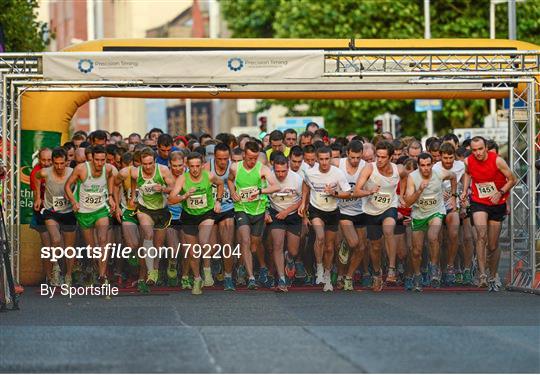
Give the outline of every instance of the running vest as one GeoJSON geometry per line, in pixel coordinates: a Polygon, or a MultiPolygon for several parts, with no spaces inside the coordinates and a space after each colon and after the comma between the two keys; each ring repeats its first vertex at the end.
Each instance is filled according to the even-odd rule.
{"type": "Polygon", "coordinates": [[[265,213],[267,202],[267,196],[264,194],[259,194],[256,200],[251,201],[247,201],[252,195],[257,194],[257,190],[263,188],[263,181],[260,176],[260,172],[262,165],[258,160],[254,167],[249,171],[244,168],[243,161],[239,161],[235,181],[236,192],[240,198],[240,202],[234,202],[234,210],[238,212],[244,212],[250,215],[259,215],[265,213]]]}
{"type": "MultiPolygon", "coordinates": [[[[488,151],[488,156],[486,160],[482,161],[477,160],[474,155],[470,155],[467,159],[468,163],[468,172],[472,178],[471,189],[472,190],[471,201],[482,204],[491,206],[495,205],[491,202],[490,197],[503,187],[507,183],[507,179],[498,168],[496,164],[496,160],[498,156],[495,152],[488,151]]],[[[508,197],[508,191],[499,201],[496,205],[500,205],[505,203],[508,197]]]]}
{"type": "Polygon", "coordinates": [[[363,189],[364,190],[370,190],[378,186],[380,187],[378,192],[366,197],[362,198],[362,208],[365,214],[375,216],[380,215],[390,208],[397,208],[399,204],[399,197],[396,192],[400,178],[398,168],[394,163],[391,163],[393,174],[389,177],[383,176],[379,171],[376,165],[376,162],[371,162],[373,170],[363,189]]]}
{"type": "MultiPolygon", "coordinates": [[[[280,187],[280,191],[268,195],[270,205],[275,211],[279,212],[283,211],[296,204],[301,200],[303,180],[301,176],[290,169],[285,179],[281,182],[276,176],[277,183],[280,187]]],[[[294,211],[289,214],[290,216],[296,212],[294,211]]]]}
{"type": "Polygon", "coordinates": [[[209,172],[203,169],[201,173],[200,181],[196,182],[191,179],[189,172],[185,172],[184,175],[185,179],[181,194],[187,193],[191,188],[195,188],[195,192],[182,203],[182,208],[187,214],[199,216],[214,208],[214,200],[212,194],[212,184],[209,177],[209,172]]]}
{"type": "MultiPolygon", "coordinates": [[[[436,213],[446,214],[446,210],[443,197],[443,180],[439,172],[433,169],[428,185],[420,195],[417,201],[412,206],[412,219],[424,219],[436,213]]],[[[414,182],[416,190],[418,190],[422,182],[422,176],[418,169],[410,174],[414,182]]]]}
{"type": "MultiPolygon", "coordinates": [[[[350,198],[346,199],[338,199],[338,205],[340,213],[351,216],[359,215],[363,213],[362,206],[362,202],[361,198],[350,198]]],[[[366,163],[364,160],[361,160],[355,173],[351,176],[347,171],[347,158],[341,158],[339,162],[339,169],[343,171],[345,174],[352,191],[356,190],[355,189],[356,183],[360,174],[366,163]]]]}
{"type": "Polygon", "coordinates": [[[92,176],[92,170],[89,162],[84,162],[87,170],[87,178],[83,181],[78,181],[75,199],[79,202],[79,213],[90,213],[98,211],[104,207],[108,207],[107,203],[108,193],[106,171],[106,166],[103,166],[102,172],[100,176],[96,178],[92,176]]]}
{"type": "Polygon", "coordinates": [[[167,185],[161,175],[160,171],[159,164],[155,164],[155,172],[151,179],[144,179],[142,172],[142,166],[139,166],[138,171],[137,185],[138,191],[138,203],[150,210],[156,210],[164,208],[167,206],[166,195],[161,192],[157,192],[152,189],[157,185],[166,186],[167,185]]]}
{"type": "MultiPolygon", "coordinates": [[[[224,191],[221,204],[221,212],[225,212],[234,209],[234,202],[231,197],[227,182],[229,174],[231,163],[233,162],[229,161],[226,170],[223,175],[219,175],[216,171],[215,166],[215,160],[210,160],[210,168],[211,172],[215,174],[217,177],[221,178],[224,184],[224,191]]],[[[214,185],[212,185],[213,197],[215,201],[217,198],[217,187],[214,185]]]]}
{"type": "Polygon", "coordinates": [[[72,168],[66,167],[65,174],[60,181],[57,180],[58,176],[55,176],[53,167],[49,167],[44,170],[48,176],[45,185],[44,207],[45,209],[60,213],[65,213],[72,212],[72,206],[69,200],[65,196],[64,187],[67,180],[73,172],[72,168]]]}
{"type": "MultiPolygon", "coordinates": [[[[452,167],[449,171],[453,172],[456,176],[457,184],[457,188],[456,193],[460,195],[463,190],[463,186],[461,182],[462,177],[465,171],[465,166],[463,162],[458,160],[455,160],[452,167]]],[[[451,182],[448,180],[444,180],[443,185],[444,191],[449,194],[451,194],[451,182]]],[[[441,162],[437,162],[433,167],[433,171],[438,171],[447,170],[443,166],[441,162]]],[[[450,208],[450,199],[445,200],[445,206],[448,211],[450,208]]],[[[459,209],[460,199],[456,199],[456,207],[459,209]]]]}

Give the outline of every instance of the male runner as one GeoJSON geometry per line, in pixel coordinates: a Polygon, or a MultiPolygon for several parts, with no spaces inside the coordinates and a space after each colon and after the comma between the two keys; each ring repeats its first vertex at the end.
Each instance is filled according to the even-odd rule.
{"type": "Polygon", "coordinates": [[[318,167],[307,169],[305,173],[302,194],[302,203],[298,210],[300,217],[308,215],[315,232],[316,237],[314,250],[316,261],[316,284],[324,284],[323,291],[333,291],[330,276],[334,255],[334,244],[339,221],[338,199],[352,198],[352,190],[343,171],[331,165],[331,151],[329,147],[323,146],[316,151],[318,167]]]}
{"type": "Polygon", "coordinates": [[[472,191],[470,198],[470,209],[472,213],[473,223],[478,235],[476,246],[478,265],[480,274],[479,281],[479,287],[489,286],[489,291],[498,291],[499,287],[496,278],[499,258],[498,249],[498,244],[502,223],[506,215],[506,202],[511,188],[515,185],[517,180],[505,161],[494,152],[488,152],[485,140],[481,137],[474,137],[471,141],[472,154],[465,159],[466,170],[463,180],[463,191],[461,195],[462,202],[466,201],[469,185],[472,191]],[[489,267],[490,275],[489,282],[486,272],[486,251],[491,254],[489,267]]]}
{"type": "Polygon", "coordinates": [[[428,153],[421,153],[418,157],[418,169],[411,173],[407,180],[407,188],[405,196],[406,205],[412,206],[412,263],[414,272],[413,281],[415,291],[421,291],[421,285],[422,279],[420,271],[421,259],[424,242],[424,232],[428,231],[428,238],[430,257],[430,269],[431,283],[432,287],[440,287],[439,257],[440,251],[439,236],[446,211],[445,202],[443,196],[443,181],[450,180],[451,188],[449,203],[449,208],[455,212],[455,206],[457,183],[455,173],[445,170],[433,171],[433,157],[428,153]]]}
{"type": "Polygon", "coordinates": [[[301,203],[302,185],[302,178],[296,173],[289,170],[287,158],[282,155],[278,155],[274,160],[274,174],[280,189],[279,191],[269,195],[270,204],[269,213],[271,218],[270,229],[273,247],[273,256],[279,278],[278,282],[277,291],[287,292],[287,284],[285,274],[291,281],[295,276],[295,263],[299,248],[302,220],[297,212],[301,203]],[[287,251],[283,254],[285,238],[287,242],[287,251]]]}
{"type": "MultiPolygon", "coordinates": [[[[253,272],[252,252],[256,252],[261,240],[264,229],[264,222],[267,200],[266,194],[270,194],[279,190],[279,186],[269,168],[258,161],[259,147],[253,140],[245,143],[244,154],[244,160],[232,165],[229,170],[228,187],[234,202],[235,220],[241,252],[249,278],[248,283],[248,289],[257,289],[253,272]]],[[[260,274],[268,273],[267,269],[261,267],[260,274]]]]}
{"type": "MultiPolygon", "coordinates": [[[[51,240],[51,246],[64,248],[74,246],[75,240],[76,226],[77,222],[71,205],[64,195],[64,187],[67,180],[73,171],[73,169],[68,167],[67,153],[64,148],[58,148],[52,150],[52,156],[53,166],[38,170],[35,176],[36,180],[45,180],[44,188],[45,190],[44,201],[41,200],[41,184],[36,184],[37,194],[34,203],[34,210],[39,210],[43,203],[43,216],[47,230],[51,240]]],[[[72,273],[75,258],[66,258],[66,265],[65,284],[71,286],[72,282],[72,273]]],[[[53,264],[49,261],[45,261],[46,273],[50,280],[53,264]]]]}
{"type": "MultiPolygon", "coordinates": [[[[143,246],[146,251],[153,246],[158,250],[164,244],[166,233],[166,228],[170,225],[171,215],[168,209],[166,194],[170,192],[174,184],[174,180],[169,169],[166,166],[155,163],[156,155],[152,149],[148,147],[141,150],[141,165],[137,168],[132,168],[131,173],[131,200],[130,205],[135,205],[135,197],[137,200],[137,206],[136,213],[140,226],[141,236],[143,240],[143,246]]],[[[153,285],[158,281],[159,257],[151,258],[147,252],[145,255],[145,261],[147,269],[147,285],[153,285]]]]}
{"type": "MultiPolygon", "coordinates": [[[[110,214],[116,207],[113,195],[114,187],[114,178],[117,172],[116,168],[110,164],[106,164],[106,152],[104,147],[100,145],[92,146],[92,161],[77,165],[66,182],[64,190],[67,198],[71,203],[78,223],[81,229],[85,242],[93,248],[96,242],[103,252],[106,248],[110,214]],[[72,185],[76,185],[75,195],[72,190],[72,185]]],[[[98,260],[99,276],[98,281],[102,284],[108,284],[107,273],[107,253],[98,260]]]]}
{"type": "Polygon", "coordinates": [[[223,180],[210,172],[203,169],[203,160],[202,155],[196,152],[192,152],[187,157],[187,161],[188,171],[178,178],[175,183],[168,200],[170,204],[175,204],[182,201],[182,210],[181,219],[185,243],[190,245],[188,249],[190,258],[190,266],[194,276],[194,283],[192,291],[194,295],[202,294],[203,281],[200,274],[200,257],[204,257],[205,249],[204,245],[209,245],[209,240],[214,221],[214,213],[220,213],[220,205],[223,195],[223,180]],[[212,190],[212,184],[217,185],[217,197],[214,201],[212,190]],[[197,253],[196,245],[198,245],[201,252],[197,253]]]}

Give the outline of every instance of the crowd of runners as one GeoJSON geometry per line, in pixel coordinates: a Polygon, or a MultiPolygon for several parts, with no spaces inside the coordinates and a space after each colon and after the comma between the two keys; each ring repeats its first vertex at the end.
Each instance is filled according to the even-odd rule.
{"type": "Polygon", "coordinates": [[[338,289],[350,291],[360,287],[381,291],[385,285],[402,286],[407,290],[422,291],[423,287],[475,286],[497,292],[502,285],[497,271],[500,257],[499,240],[502,223],[509,210],[507,198],[516,180],[494,142],[478,137],[460,143],[454,134],[429,138],[423,144],[412,137],[394,139],[391,133],[378,134],[372,140],[356,135],[334,138],[316,124],[311,122],[300,135],[293,129],[262,134],[260,139],[244,135],[236,137],[231,134],[171,136],[155,128],[143,137],[135,133],[125,137],[117,132],[94,131],[90,134],[76,132],[70,141],[57,148],[40,150],[38,163],[31,173],[31,187],[34,193],[34,214],[31,227],[39,231],[43,247],[91,246],[103,248],[112,243],[121,243],[133,249],[145,249],[186,244],[185,251],[168,257],[133,254],[126,258],[44,260],[47,282],[53,286],[70,285],[115,284],[119,286],[136,286],[141,293],[147,293],[153,285],[179,286],[201,295],[203,288],[219,284],[228,292],[244,284],[248,289],[269,288],[285,293],[292,285],[321,285],[326,293],[338,289]]]}

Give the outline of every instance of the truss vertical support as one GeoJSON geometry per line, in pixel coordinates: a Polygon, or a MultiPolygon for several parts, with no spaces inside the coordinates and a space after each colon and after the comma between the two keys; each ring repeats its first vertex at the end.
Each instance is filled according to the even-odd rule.
{"type": "Polygon", "coordinates": [[[517,178],[517,183],[512,191],[511,202],[512,213],[510,217],[511,263],[511,286],[517,288],[532,289],[534,284],[535,272],[535,251],[537,231],[536,224],[536,212],[535,208],[537,204],[536,172],[534,167],[536,155],[536,148],[531,146],[535,145],[537,112],[536,105],[536,93],[537,85],[534,80],[528,80],[526,89],[520,92],[516,89],[511,90],[510,101],[510,140],[510,165],[517,178]]]}
{"type": "Polygon", "coordinates": [[[540,82],[536,77],[532,82],[534,98],[531,102],[532,108],[531,141],[531,151],[533,155],[532,159],[533,163],[532,171],[533,177],[531,181],[533,189],[533,203],[531,213],[533,223],[531,234],[534,238],[531,257],[532,264],[534,268],[533,283],[533,288],[540,291],[540,169],[537,168],[537,163],[540,164],[540,82]]]}

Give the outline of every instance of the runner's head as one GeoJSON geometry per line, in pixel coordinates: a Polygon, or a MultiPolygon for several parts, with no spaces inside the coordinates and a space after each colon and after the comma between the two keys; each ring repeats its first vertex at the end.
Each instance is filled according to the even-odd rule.
{"type": "Polygon", "coordinates": [[[451,169],[455,160],[455,149],[451,142],[446,142],[441,145],[440,149],[441,157],[441,162],[444,168],[447,169],[451,169]]]}
{"type": "Polygon", "coordinates": [[[288,162],[287,158],[283,155],[276,155],[273,161],[274,172],[277,179],[280,182],[285,180],[288,174],[288,162]]]}
{"type": "Polygon", "coordinates": [[[392,145],[394,146],[394,153],[392,157],[392,162],[394,163],[398,162],[397,161],[403,154],[404,145],[402,141],[398,139],[392,141],[392,145]]]}
{"type": "Polygon", "coordinates": [[[324,146],[319,148],[316,152],[317,160],[319,164],[319,170],[324,173],[328,172],[330,170],[331,164],[331,149],[328,147],[324,146]]]}
{"type": "Polygon", "coordinates": [[[233,149],[231,155],[231,161],[234,162],[238,162],[243,160],[243,152],[241,148],[239,147],[237,147],[233,149]]]}
{"type": "Polygon", "coordinates": [[[281,151],[283,152],[285,147],[283,141],[284,141],[284,137],[282,132],[278,130],[275,130],[271,132],[269,137],[270,145],[273,151],[281,151]]]}
{"type": "Polygon", "coordinates": [[[89,139],[92,146],[100,145],[104,146],[106,145],[108,140],[108,133],[102,130],[96,130],[89,135],[89,139]]]}
{"type": "Polygon", "coordinates": [[[174,177],[177,177],[181,175],[185,172],[184,157],[184,156],[183,152],[179,151],[175,151],[170,154],[169,163],[170,168],[172,173],[174,177]]]}
{"type": "Polygon", "coordinates": [[[249,169],[253,168],[256,164],[259,156],[260,148],[258,144],[254,141],[247,141],[244,147],[244,165],[249,169]]]}
{"type": "Polygon", "coordinates": [[[70,162],[75,159],[75,145],[72,143],[74,142],[67,142],[62,146],[65,150],[67,155],[67,159],[69,163],[70,162]]]}
{"type": "Polygon", "coordinates": [[[155,152],[149,147],[145,147],[145,148],[141,150],[141,165],[144,173],[149,174],[153,174],[155,170],[155,152]]]}
{"type": "Polygon", "coordinates": [[[86,162],[85,148],[79,147],[75,152],[75,160],[76,164],[80,164],[86,162]]]}
{"type": "Polygon", "coordinates": [[[161,129],[157,128],[152,128],[148,134],[148,138],[151,142],[152,145],[156,145],[159,137],[163,132],[161,129]]]}
{"type": "Polygon", "coordinates": [[[39,151],[38,160],[39,158],[39,163],[43,169],[51,166],[52,162],[52,153],[50,149],[48,148],[43,148],[39,151]]]}
{"type": "Polygon", "coordinates": [[[332,143],[330,147],[332,152],[331,157],[333,159],[339,159],[341,158],[342,146],[340,143],[332,143]]]}
{"type": "Polygon", "coordinates": [[[316,158],[316,154],[315,149],[313,145],[308,145],[303,148],[304,155],[304,162],[310,166],[311,167],[315,166],[316,158]]]}
{"type": "Polygon", "coordinates": [[[310,145],[312,144],[313,140],[313,133],[308,131],[306,131],[300,135],[300,146],[304,148],[305,146],[310,145]]]}
{"type": "Polygon", "coordinates": [[[427,153],[421,153],[418,157],[418,166],[420,173],[423,177],[428,177],[431,175],[433,164],[433,158],[431,154],[427,153]]]}
{"type": "Polygon", "coordinates": [[[417,160],[412,158],[409,158],[405,160],[403,164],[405,168],[405,171],[409,174],[415,170],[418,169],[418,164],[417,160]]]}
{"type": "Polygon", "coordinates": [[[459,140],[457,136],[455,134],[451,133],[449,134],[447,134],[442,137],[442,142],[444,143],[448,143],[452,144],[453,147],[456,148],[459,146],[459,140]]]}
{"type": "Polygon", "coordinates": [[[394,151],[393,145],[387,141],[381,141],[377,143],[375,152],[376,158],[377,168],[384,168],[389,164],[394,151]]]}
{"type": "Polygon", "coordinates": [[[220,168],[220,169],[224,169],[226,168],[230,158],[230,149],[228,145],[224,143],[220,143],[215,146],[214,151],[214,159],[216,166],[220,168]]]}
{"type": "Polygon", "coordinates": [[[95,170],[98,172],[102,171],[102,170],[106,163],[106,152],[105,147],[100,145],[91,146],[92,162],[95,170]]]}
{"type": "Polygon", "coordinates": [[[300,146],[296,145],[291,148],[289,156],[290,164],[290,169],[294,171],[294,172],[298,172],[300,169],[302,164],[304,152],[300,146]]]}
{"type": "Polygon", "coordinates": [[[293,129],[288,129],[284,131],[284,141],[286,146],[290,148],[296,145],[297,143],[297,132],[293,129]]]}
{"type": "Polygon", "coordinates": [[[410,143],[407,149],[407,153],[409,157],[416,159],[418,159],[418,156],[421,152],[422,154],[422,146],[420,142],[415,140],[410,143]]]}
{"type": "Polygon", "coordinates": [[[359,164],[363,154],[363,145],[361,141],[357,140],[352,140],[347,146],[347,157],[350,165],[354,168],[358,167],[359,164]]]}
{"type": "Polygon", "coordinates": [[[157,140],[157,151],[159,155],[161,158],[166,160],[168,159],[171,152],[171,150],[173,146],[173,141],[172,137],[168,134],[160,134],[157,140]]]}
{"type": "Polygon", "coordinates": [[[186,160],[187,160],[187,165],[189,169],[189,173],[192,178],[198,178],[201,174],[203,163],[203,157],[200,153],[196,152],[193,152],[189,153],[186,160]]]}
{"type": "Polygon", "coordinates": [[[124,168],[125,168],[132,165],[133,161],[133,153],[131,152],[126,152],[122,155],[121,162],[121,167],[124,168]]]}
{"type": "Polygon", "coordinates": [[[52,163],[54,170],[57,174],[62,174],[66,167],[68,162],[66,149],[62,147],[59,147],[52,150],[52,163]]]}
{"type": "Polygon", "coordinates": [[[374,162],[375,160],[375,147],[370,143],[365,143],[363,146],[363,159],[368,163],[374,162]]]}
{"type": "Polygon", "coordinates": [[[434,163],[440,161],[441,159],[441,154],[440,150],[441,144],[439,141],[440,140],[434,140],[429,144],[428,148],[428,152],[432,155],[434,162],[434,163]]]}
{"type": "Polygon", "coordinates": [[[477,136],[477,137],[472,138],[470,144],[471,150],[473,155],[477,160],[482,161],[486,159],[488,155],[488,152],[486,140],[482,137],[477,136]]]}

